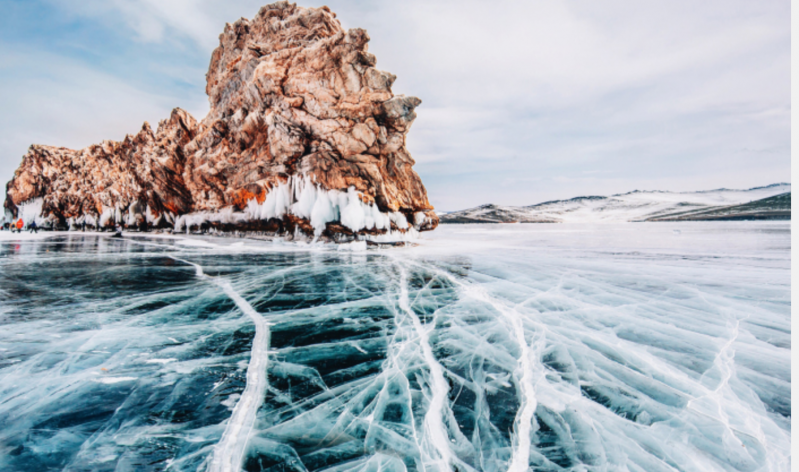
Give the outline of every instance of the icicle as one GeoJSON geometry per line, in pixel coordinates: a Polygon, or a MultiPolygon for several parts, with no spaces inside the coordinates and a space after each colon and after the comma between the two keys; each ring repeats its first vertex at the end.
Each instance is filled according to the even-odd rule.
{"type": "Polygon", "coordinates": [[[258,220],[281,219],[288,213],[309,221],[314,230],[313,235],[316,239],[324,232],[328,223],[337,222],[354,232],[366,229],[375,229],[389,232],[377,237],[382,241],[392,241],[414,239],[417,235],[409,225],[405,216],[398,212],[384,213],[373,203],[363,203],[360,192],[350,186],[346,191],[322,189],[307,176],[289,178],[287,182],[274,186],[267,194],[263,202],[259,204],[256,199],[249,200],[242,212],[234,212],[232,206],[216,212],[203,211],[179,216],[174,223],[174,231],[201,225],[205,222],[218,222],[235,224],[240,222],[258,220]],[[407,231],[391,231],[392,222],[398,229],[407,231]]]}

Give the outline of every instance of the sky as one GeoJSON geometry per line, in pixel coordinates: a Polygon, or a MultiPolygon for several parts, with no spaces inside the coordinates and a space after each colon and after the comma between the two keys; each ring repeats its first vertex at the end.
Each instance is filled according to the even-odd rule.
{"type": "MultiPolygon", "coordinates": [[[[300,6],[330,6],[345,28],[364,27],[371,37],[369,49],[377,58],[377,67],[398,76],[392,91],[423,99],[406,142],[436,210],[453,211],[486,203],[521,205],[585,195],[607,195],[635,190],[692,190],[752,187],[790,181],[790,2],[786,0],[672,0],[668,1],[574,0],[481,1],[418,0],[386,1],[332,0],[325,3],[305,2],[300,6]]],[[[79,149],[106,139],[118,140],[138,131],[145,120],[154,125],[179,106],[200,119],[208,112],[204,75],[225,23],[254,16],[265,0],[0,0],[0,182],[8,182],[30,144],[47,144],[79,149]]]]}

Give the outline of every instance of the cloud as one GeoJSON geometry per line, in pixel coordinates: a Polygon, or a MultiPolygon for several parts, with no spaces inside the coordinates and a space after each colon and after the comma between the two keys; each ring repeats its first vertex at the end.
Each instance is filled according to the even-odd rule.
{"type": "Polygon", "coordinates": [[[166,118],[174,105],[171,97],[139,90],[116,78],[64,58],[40,54],[30,55],[23,51],[1,50],[7,68],[25,72],[14,75],[3,74],[4,87],[0,88],[0,101],[4,104],[0,119],[0,156],[0,175],[10,177],[30,144],[48,144],[74,148],[81,148],[105,139],[122,139],[126,133],[136,133],[146,119],[155,125],[160,118],[166,118]]]}
{"type": "MultiPolygon", "coordinates": [[[[472,0],[378,2],[335,0],[328,3],[345,27],[364,27],[371,35],[370,51],[378,57],[378,66],[399,76],[393,91],[423,98],[408,143],[434,205],[447,211],[484,203],[525,204],[583,194],[607,194],[647,188],[682,190],[724,187],[749,187],[790,179],[790,4],[780,1],[751,2],[742,0],[674,1],[579,0],[499,1],[488,4],[472,0]]],[[[34,134],[45,143],[80,142],[137,130],[141,119],[178,105],[193,112],[204,113],[204,71],[224,25],[243,16],[251,18],[261,6],[261,1],[159,0],[47,0],[47,4],[66,20],[48,19],[49,31],[68,31],[71,23],[82,25],[87,37],[62,36],[62,41],[37,43],[38,50],[86,79],[63,80],[48,76],[46,66],[27,67],[15,79],[23,91],[15,112],[0,111],[0,122],[11,124],[0,138],[0,177],[9,173],[8,151],[21,156],[23,140],[34,134]],[[104,99],[95,100],[90,87],[101,87],[104,99]],[[56,45],[75,44],[75,50],[56,45]],[[43,120],[41,109],[51,110],[43,120]]],[[[9,84],[7,69],[0,69],[2,80],[9,84]]],[[[8,27],[26,28],[19,20],[8,27]]]]}
{"type": "Polygon", "coordinates": [[[475,2],[406,4],[392,12],[397,24],[413,25],[402,44],[415,55],[407,58],[410,75],[399,74],[432,99],[434,118],[426,121],[423,103],[411,148],[435,204],[447,210],[487,202],[523,204],[578,193],[613,193],[646,186],[684,190],[730,186],[744,187],[789,180],[790,30],[786,6],[780,3],[696,2],[541,2],[497,2],[491,11],[475,2]],[[766,160],[742,149],[760,146],[780,149],[766,160]],[[502,185],[508,174],[538,180],[539,184],[502,185]],[[456,110],[471,120],[440,120],[456,110]],[[603,170],[602,178],[579,178],[582,172],[603,170]]]}
{"type": "Polygon", "coordinates": [[[149,43],[159,43],[189,41],[195,46],[209,52],[218,45],[218,36],[222,31],[226,22],[232,22],[241,17],[253,17],[264,3],[251,0],[223,2],[212,0],[84,0],[78,2],[67,0],[48,0],[49,4],[67,14],[76,18],[90,18],[95,20],[119,24],[125,28],[124,34],[130,35],[134,40],[149,43]]]}

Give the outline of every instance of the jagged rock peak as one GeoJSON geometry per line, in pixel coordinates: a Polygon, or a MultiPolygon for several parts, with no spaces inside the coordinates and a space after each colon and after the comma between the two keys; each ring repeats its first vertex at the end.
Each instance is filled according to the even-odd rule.
{"type": "Polygon", "coordinates": [[[359,27],[345,31],[329,8],[303,8],[284,1],[262,7],[255,17],[226,25],[212,56],[206,79],[211,111],[199,124],[184,110],[177,109],[153,132],[146,122],[139,133],[120,142],[106,141],[79,151],[32,145],[7,189],[6,210],[16,215],[19,206],[40,198],[43,219],[63,225],[81,218],[109,224],[120,222],[139,225],[209,225],[224,229],[302,230],[320,236],[398,233],[433,229],[439,223],[420,179],[412,167],[415,163],[405,147],[405,138],[416,116],[414,109],[422,102],[416,97],[395,96],[390,88],[397,77],[375,68],[377,58],[368,51],[369,35],[359,27]]]}

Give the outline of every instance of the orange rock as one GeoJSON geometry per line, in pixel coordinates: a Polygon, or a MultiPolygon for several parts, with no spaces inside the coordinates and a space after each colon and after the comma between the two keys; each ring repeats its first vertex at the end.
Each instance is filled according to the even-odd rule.
{"type": "MultiPolygon", "coordinates": [[[[412,168],[414,162],[405,146],[405,138],[416,116],[414,109],[422,103],[417,97],[394,96],[390,88],[396,77],[375,68],[376,57],[368,52],[369,35],[359,27],[345,31],[329,8],[303,8],[287,2],[279,2],[262,7],[252,20],[242,19],[226,25],[210,61],[206,89],[211,106],[208,115],[199,123],[184,110],[175,109],[169,119],[162,121],[154,132],[146,122],[140,132],[119,142],[108,141],[79,151],[48,146],[32,145],[8,186],[5,207],[15,215],[18,204],[43,196],[43,213],[62,222],[73,215],[96,214],[112,207],[144,217],[145,209],[156,216],[169,212],[174,216],[196,211],[212,211],[232,206],[241,211],[252,198],[262,203],[273,186],[291,176],[307,175],[324,190],[344,190],[352,186],[362,193],[362,201],[374,202],[382,212],[402,211],[409,221],[419,221],[419,211],[427,215],[417,228],[431,230],[439,223],[420,178],[412,168]]],[[[285,224],[307,230],[308,222],[290,221],[285,224]]]]}

